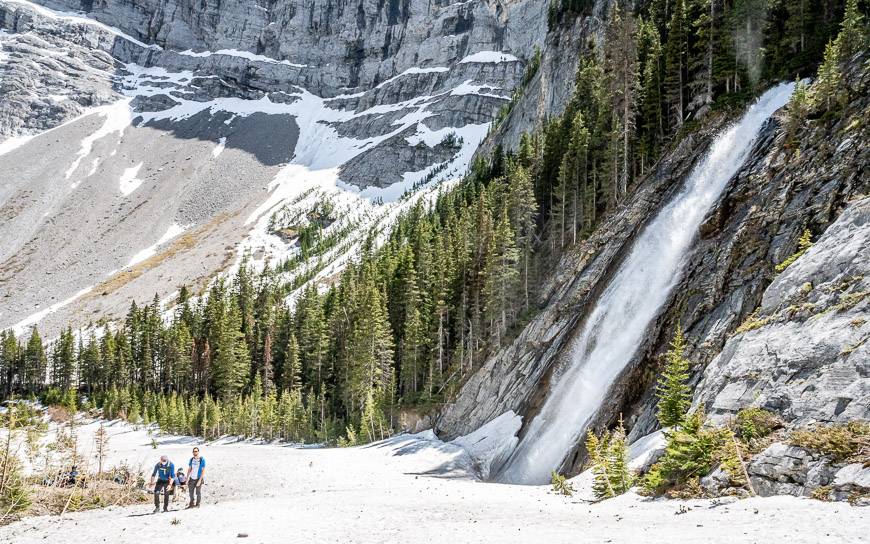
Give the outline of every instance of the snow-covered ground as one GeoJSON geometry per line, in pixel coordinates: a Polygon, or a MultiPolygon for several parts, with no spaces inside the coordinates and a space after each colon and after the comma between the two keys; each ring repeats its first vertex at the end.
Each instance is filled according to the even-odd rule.
{"type": "MultiPolygon", "coordinates": [[[[209,464],[202,509],[192,511],[180,510],[152,516],[150,504],[69,514],[62,517],[29,518],[0,530],[0,543],[139,543],[153,539],[178,539],[187,543],[237,542],[241,533],[249,535],[245,542],[628,542],[703,542],[707,543],[766,542],[862,542],[868,533],[867,510],[840,503],[828,503],[791,497],[758,498],[745,500],[691,501],[651,500],[631,494],[596,504],[552,494],[547,486],[523,486],[483,483],[474,478],[470,458],[460,446],[439,442],[430,432],[397,437],[378,444],[348,449],[320,449],[224,440],[202,444],[195,438],[174,436],[157,437],[158,449],[152,449],[148,432],[114,421],[110,428],[110,464],[124,460],[149,466],[164,452],[177,464],[184,464],[193,445],[199,445],[209,464]]],[[[87,453],[96,422],[81,428],[80,443],[87,453]]]]}

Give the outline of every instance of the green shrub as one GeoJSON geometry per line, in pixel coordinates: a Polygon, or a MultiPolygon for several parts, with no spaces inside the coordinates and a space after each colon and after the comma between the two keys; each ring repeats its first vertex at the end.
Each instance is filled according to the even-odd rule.
{"type": "Polygon", "coordinates": [[[572,496],[575,491],[571,483],[567,480],[565,476],[561,475],[554,471],[552,471],[551,484],[553,492],[566,496],[572,496]]]}
{"type": "Polygon", "coordinates": [[[756,309],[753,313],[748,316],[740,326],[735,330],[735,334],[739,334],[760,328],[768,324],[773,320],[773,316],[770,316],[762,318],[759,316],[760,310],[756,309]]]}
{"type": "Polygon", "coordinates": [[[621,418],[618,425],[612,432],[604,432],[600,438],[590,431],[588,432],[586,445],[594,477],[593,491],[597,500],[601,500],[622,494],[629,490],[635,481],[635,475],[628,467],[626,435],[621,418]]]}
{"type": "Polygon", "coordinates": [[[736,418],[736,433],[738,437],[747,442],[766,437],[775,430],[783,427],[783,421],[776,415],[766,410],[755,407],[750,407],[739,411],[736,418]]]}
{"type": "Polygon", "coordinates": [[[805,229],[802,234],[798,242],[798,250],[775,267],[776,273],[781,273],[792,264],[812,247],[811,232],[807,229],[805,229]]]}
{"type": "Polygon", "coordinates": [[[730,430],[712,428],[704,425],[705,416],[702,410],[697,410],[688,416],[682,426],[668,432],[665,451],[661,459],[653,465],[642,481],[643,489],[649,493],[658,495],[676,487],[684,486],[694,479],[708,474],[726,455],[730,434],[730,430]]]}
{"type": "Polygon", "coordinates": [[[845,424],[821,425],[806,429],[795,430],[790,434],[789,443],[825,455],[829,455],[839,462],[870,462],[870,423],[858,421],[852,421],[845,424]]]}

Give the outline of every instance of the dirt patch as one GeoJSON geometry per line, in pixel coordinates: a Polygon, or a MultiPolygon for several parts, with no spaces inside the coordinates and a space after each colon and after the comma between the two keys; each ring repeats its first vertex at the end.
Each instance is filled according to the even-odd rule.
{"type": "MultiPolygon", "coordinates": [[[[230,219],[234,214],[224,212],[215,216],[211,221],[183,234],[176,239],[165,249],[127,270],[122,271],[101,283],[83,299],[105,296],[113,293],[141,276],[146,272],[159,266],[179,253],[191,250],[208,235],[214,232],[218,226],[230,219]]],[[[227,262],[232,257],[226,257],[221,268],[225,267],[227,262]]]]}

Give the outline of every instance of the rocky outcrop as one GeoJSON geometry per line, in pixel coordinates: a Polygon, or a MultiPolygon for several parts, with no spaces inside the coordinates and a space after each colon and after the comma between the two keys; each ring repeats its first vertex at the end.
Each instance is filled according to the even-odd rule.
{"type": "Polygon", "coordinates": [[[302,3],[283,0],[252,2],[241,0],[206,1],[180,0],[42,0],[43,5],[65,11],[80,11],[143,42],[156,45],[166,52],[238,50],[285,62],[291,82],[321,96],[340,94],[343,89],[368,89],[413,67],[449,66],[478,51],[502,51],[522,58],[527,56],[546,32],[546,3],[523,0],[500,0],[492,2],[454,2],[450,0],[427,2],[403,2],[396,0],[382,2],[318,0],[302,3]]]}
{"type": "Polygon", "coordinates": [[[754,458],[747,468],[755,493],[764,496],[782,494],[800,496],[813,496],[821,499],[838,500],[853,499],[870,494],[870,468],[864,467],[862,463],[837,463],[827,456],[814,453],[799,447],[776,441],[754,458]]]}
{"type": "Polygon", "coordinates": [[[705,407],[713,420],[722,420],[749,406],[760,407],[776,413],[794,425],[803,425],[814,421],[833,422],[870,419],[870,256],[870,197],[849,204],[845,212],[826,230],[813,247],[777,277],[765,291],[758,312],[748,319],[744,327],[753,329],[730,338],[721,352],[707,367],[703,378],[697,388],[697,403],[705,407]]]}

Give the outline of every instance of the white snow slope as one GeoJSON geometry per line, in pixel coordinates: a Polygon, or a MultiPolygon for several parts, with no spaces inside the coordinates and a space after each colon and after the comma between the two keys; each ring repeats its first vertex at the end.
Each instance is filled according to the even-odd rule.
{"type": "MultiPolygon", "coordinates": [[[[631,494],[596,504],[552,494],[547,486],[523,486],[483,483],[471,476],[468,454],[457,445],[440,443],[431,432],[400,436],[371,446],[343,449],[317,449],[224,440],[202,444],[192,437],[160,436],[155,450],[146,431],[113,421],[110,428],[110,464],[124,460],[150,466],[165,452],[177,464],[185,464],[193,445],[199,445],[208,463],[202,508],[188,512],[177,502],[170,513],[151,515],[151,504],[110,508],[55,517],[30,518],[0,529],[0,542],[87,544],[100,543],[143,543],[152,539],[198,543],[245,542],[257,543],[332,542],[605,542],[658,543],[697,542],[712,543],[773,542],[803,543],[867,541],[867,509],[792,497],[755,498],[746,500],[692,501],[651,500],[631,494]]],[[[87,452],[98,423],[91,423],[80,430],[80,446],[87,452]]]]}

